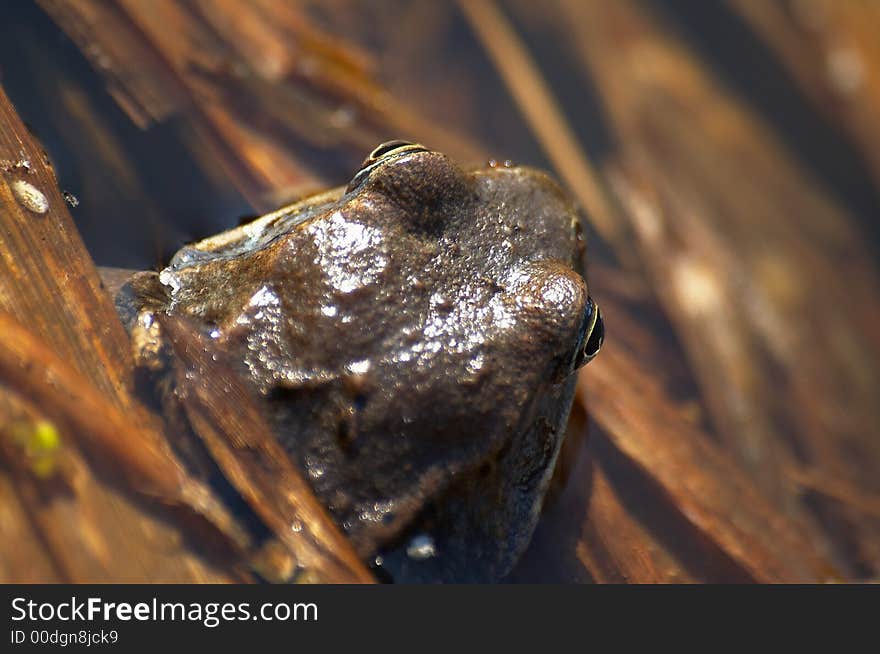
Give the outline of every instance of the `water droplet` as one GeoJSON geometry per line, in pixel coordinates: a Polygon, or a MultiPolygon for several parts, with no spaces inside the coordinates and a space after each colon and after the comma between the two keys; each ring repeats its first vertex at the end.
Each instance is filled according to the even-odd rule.
{"type": "Polygon", "coordinates": [[[442,312],[449,312],[453,307],[452,301],[447,297],[441,293],[435,292],[430,299],[431,306],[436,310],[442,312]]]}
{"type": "Polygon", "coordinates": [[[350,372],[355,375],[361,375],[366,374],[369,370],[371,365],[369,360],[360,360],[349,363],[347,367],[350,372]]]}
{"type": "Polygon", "coordinates": [[[420,534],[413,537],[407,545],[406,553],[409,558],[415,560],[424,560],[432,558],[437,555],[436,547],[433,538],[426,534],[420,534]]]}
{"type": "Polygon", "coordinates": [[[15,197],[20,204],[32,212],[39,214],[45,214],[48,210],[49,206],[48,201],[43,193],[29,182],[22,180],[16,180],[11,184],[11,188],[15,197]]]}

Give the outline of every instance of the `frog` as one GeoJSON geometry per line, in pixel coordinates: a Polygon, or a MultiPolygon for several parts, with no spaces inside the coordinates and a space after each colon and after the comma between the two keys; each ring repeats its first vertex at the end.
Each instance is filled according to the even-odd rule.
{"type": "Polygon", "coordinates": [[[585,281],[585,238],[579,208],[546,172],[508,163],[462,167],[446,155],[409,141],[391,141],[374,148],[346,186],[326,191],[180,249],[161,272],[141,273],[139,288],[147,288],[127,307],[139,316],[181,316],[235,363],[235,371],[262,401],[277,439],[360,556],[386,579],[397,582],[486,582],[504,579],[524,551],[535,528],[564,435],[578,370],[598,354],[604,340],[604,323],[585,281]]]}

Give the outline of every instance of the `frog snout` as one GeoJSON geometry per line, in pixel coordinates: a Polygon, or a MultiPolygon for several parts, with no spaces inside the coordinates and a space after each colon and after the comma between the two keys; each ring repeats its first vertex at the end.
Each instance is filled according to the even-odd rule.
{"type": "Polygon", "coordinates": [[[546,357],[553,360],[550,376],[554,383],[559,383],[598,354],[604,339],[604,323],[598,307],[590,296],[584,278],[564,262],[547,260],[531,263],[515,269],[508,279],[508,289],[515,301],[523,331],[529,332],[525,342],[529,344],[530,355],[539,359],[546,357]]]}
{"type": "Polygon", "coordinates": [[[600,351],[604,341],[604,322],[598,305],[588,296],[585,308],[584,319],[578,346],[573,364],[575,370],[590,362],[600,351]]]}

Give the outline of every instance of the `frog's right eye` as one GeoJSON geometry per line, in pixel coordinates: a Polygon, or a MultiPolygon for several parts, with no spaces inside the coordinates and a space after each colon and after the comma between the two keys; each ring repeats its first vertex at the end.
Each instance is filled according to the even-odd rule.
{"type": "Polygon", "coordinates": [[[573,366],[576,369],[584,365],[593,359],[599,353],[604,341],[604,324],[599,307],[588,296],[587,301],[586,321],[585,320],[573,366]]]}

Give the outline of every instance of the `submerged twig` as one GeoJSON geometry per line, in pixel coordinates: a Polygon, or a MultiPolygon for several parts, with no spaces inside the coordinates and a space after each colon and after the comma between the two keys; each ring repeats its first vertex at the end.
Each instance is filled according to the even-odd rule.
{"type": "Polygon", "coordinates": [[[6,314],[0,313],[0,332],[5,336],[0,343],[0,384],[13,388],[58,423],[68,425],[96,466],[124,475],[127,486],[148,497],[169,505],[184,507],[205,518],[242,551],[249,547],[249,537],[241,530],[225,508],[208,489],[189,477],[170,451],[161,436],[138,425],[111,404],[74,370],[56,356],[41,342],[6,314]]]}

